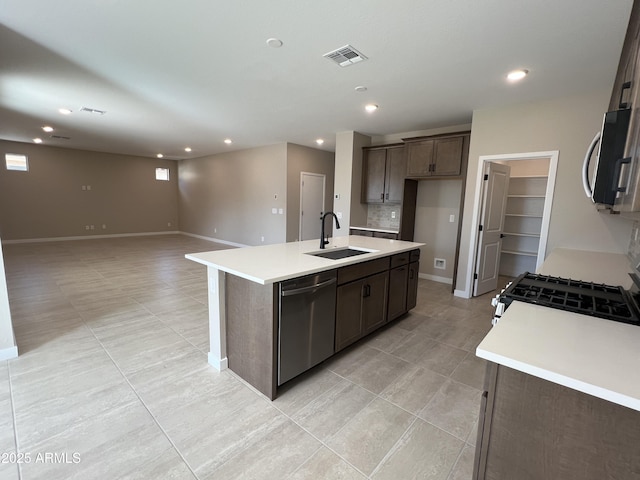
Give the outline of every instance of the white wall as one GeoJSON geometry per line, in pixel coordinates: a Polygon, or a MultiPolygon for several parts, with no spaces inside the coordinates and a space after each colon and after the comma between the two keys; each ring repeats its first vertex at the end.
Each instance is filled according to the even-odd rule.
{"type": "Polygon", "coordinates": [[[2,247],[0,242],[0,360],[4,360],[17,357],[17,347],[15,341],[12,324],[11,315],[9,304],[5,272],[2,247]]]}
{"type": "Polygon", "coordinates": [[[242,150],[179,162],[179,218],[181,231],[242,245],[254,245],[284,243],[286,239],[287,176],[286,169],[287,143],[242,150]],[[272,208],[282,209],[284,214],[272,214],[272,208]]]}
{"type": "Polygon", "coordinates": [[[362,179],[362,147],[370,145],[370,137],[351,131],[337,133],[336,138],[335,169],[334,194],[340,197],[334,199],[334,212],[341,213],[340,223],[342,228],[334,232],[334,236],[349,236],[349,225],[366,225],[367,217],[367,204],[360,204],[362,179]]]}
{"type": "Polygon", "coordinates": [[[470,249],[471,243],[476,234],[472,229],[471,221],[476,197],[476,179],[480,155],[490,155],[559,150],[559,160],[547,247],[547,255],[556,247],[622,253],[626,252],[631,232],[631,222],[616,215],[598,212],[583,192],[581,180],[581,168],[585,152],[596,131],[598,131],[609,102],[610,91],[599,91],[593,93],[501,108],[474,110],[473,118],[463,220],[459,267],[456,294],[462,296],[468,296],[471,282],[468,273],[468,266],[474,261],[470,249]]]}

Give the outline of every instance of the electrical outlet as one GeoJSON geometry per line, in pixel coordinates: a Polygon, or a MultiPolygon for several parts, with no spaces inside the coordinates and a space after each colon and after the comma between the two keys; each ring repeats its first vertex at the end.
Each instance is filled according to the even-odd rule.
{"type": "Polygon", "coordinates": [[[90,226],[89,225],[85,225],[85,230],[90,230],[90,226]]]}
{"type": "Polygon", "coordinates": [[[105,224],[103,224],[102,227],[103,230],[107,228],[107,225],[105,224]]]}
{"type": "Polygon", "coordinates": [[[277,214],[278,212],[277,207],[276,209],[275,207],[271,209],[271,213],[273,214],[277,214]]]}
{"type": "Polygon", "coordinates": [[[261,242],[264,242],[264,236],[261,236],[261,242]]]}
{"type": "Polygon", "coordinates": [[[336,212],[336,215],[338,219],[342,219],[342,212],[336,212]]]}
{"type": "Polygon", "coordinates": [[[217,228],[214,228],[214,233],[217,233],[217,228]]]}
{"type": "Polygon", "coordinates": [[[452,213],[449,217],[449,221],[450,223],[454,223],[455,221],[455,215],[453,214],[452,213]]]}
{"type": "Polygon", "coordinates": [[[434,268],[439,269],[446,269],[446,260],[441,258],[434,258],[434,268]]]}
{"type": "Polygon", "coordinates": [[[391,213],[391,218],[394,219],[396,218],[396,213],[397,212],[393,211],[391,213]]]}
{"type": "Polygon", "coordinates": [[[172,225],[171,222],[168,222],[167,225],[169,227],[173,226],[172,225]]]}
{"type": "Polygon", "coordinates": [[[94,225],[90,225],[90,230],[94,230],[95,228],[95,226],[94,225]]]}

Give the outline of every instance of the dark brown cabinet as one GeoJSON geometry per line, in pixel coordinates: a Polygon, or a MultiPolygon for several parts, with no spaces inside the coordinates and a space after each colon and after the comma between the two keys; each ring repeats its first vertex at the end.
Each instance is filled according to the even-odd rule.
{"type": "Polygon", "coordinates": [[[473,480],[531,479],[594,480],[611,479],[640,480],[640,456],[637,451],[640,438],[640,412],[494,363],[489,363],[481,405],[473,480]]]}
{"type": "Polygon", "coordinates": [[[417,302],[417,293],[420,250],[417,249],[410,252],[395,255],[391,257],[391,268],[389,274],[390,284],[389,289],[388,312],[388,321],[394,320],[416,306],[417,302]]]}
{"type": "Polygon", "coordinates": [[[391,257],[391,268],[389,273],[390,281],[388,309],[388,320],[390,321],[406,313],[407,309],[408,275],[409,252],[405,252],[391,257]]]}
{"type": "Polygon", "coordinates": [[[419,258],[419,250],[415,261],[412,259],[411,263],[408,266],[408,279],[407,296],[407,300],[406,311],[413,309],[417,304],[418,277],[419,271],[419,263],[416,259],[419,258]]]}
{"type": "Polygon", "coordinates": [[[378,203],[401,204],[403,200],[403,192],[405,172],[405,159],[404,146],[392,146],[364,148],[363,170],[362,203],[374,204],[378,203]]]}
{"type": "Polygon", "coordinates": [[[389,257],[341,268],[338,271],[338,280],[336,318],[335,347],[336,352],[342,349],[383,325],[387,320],[387,303],[389,283],[389,257]]]}
{"type": "Polygon", "coordinates": [[[451,136],[453,137],[437,138],[430,137],[422,139],[410,140],[406,141],[407,166],[406,177],[428,177],[451,176],[459,176],[462,174],[463,156],[465,149],[465,136],[451,136]]]}

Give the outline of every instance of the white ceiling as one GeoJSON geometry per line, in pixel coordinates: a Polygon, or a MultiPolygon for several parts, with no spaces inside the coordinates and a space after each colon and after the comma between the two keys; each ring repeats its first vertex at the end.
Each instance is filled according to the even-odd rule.
{"type": "Polygon", "coordinates": [[[48,145],[148,156],[161,152],[166,158],[179,159],[288,141],[315,147],[315,138],[325,138],[323,149],[334,150],[336,132],[355,130],[372,136],[469,123],[474,109],[537,100],[611,88],[633,0],[199,0],[65,0],[58,2],[39,0],[0,0],[0,139],[27,142],[38,136],[48,145]],[[343,69],[322,56],[328,52],[349,43],[370,59],[343,69]],[[530,69],[530,75],[518,85],[505,81],[506,72],[517,67],[530,69]],[[70,137],[70,141],[52,139],[39,128],[46,124],[55,127],[54,134],[70,137]],[[265,43],[270,36],[282,39],[283,47],[274,50],[265,43]],[[79,112],[83,106],[108,111],[104,116],[79,112]],[[363,112],[367,102],[381,106],[373,115],[363,112]],[[62,106],[75,111],[67,117],[56,112],[62,106]],[[353,90],[359,84],[369,88],[365,93],[353,90]],[[222,143],[226,137],[234,139],[231,147],[222,143]]]}

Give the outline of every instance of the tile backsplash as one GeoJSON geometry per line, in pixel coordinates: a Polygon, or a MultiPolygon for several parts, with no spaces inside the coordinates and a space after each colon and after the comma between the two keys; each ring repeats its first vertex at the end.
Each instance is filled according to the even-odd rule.
{"type": "Polygon", "coordinates": [[[400,225],[401,207],[400,205],[389,205],[379,204],[381,205],[370,204],[368,206],[367,227],[395,230],[399,230],[400,225]],[[391,218],[395,215],[395,218],[391,218]]]}

